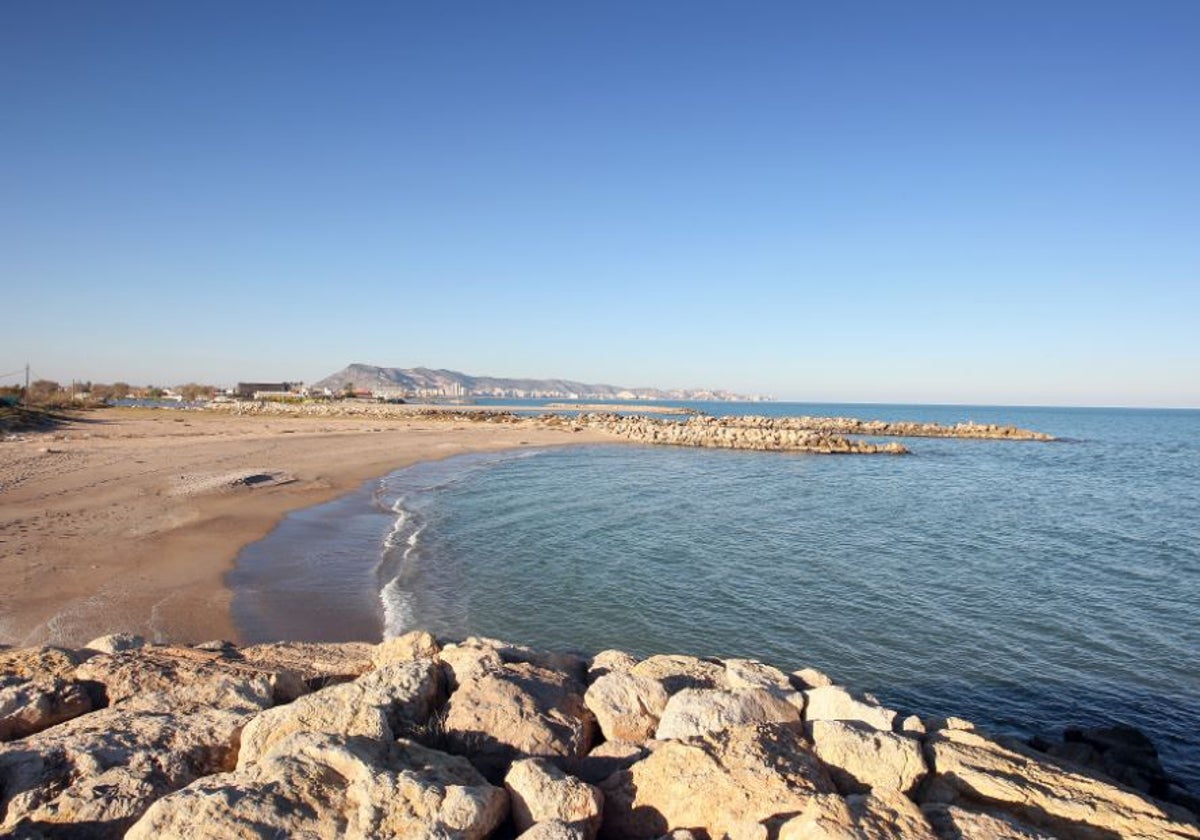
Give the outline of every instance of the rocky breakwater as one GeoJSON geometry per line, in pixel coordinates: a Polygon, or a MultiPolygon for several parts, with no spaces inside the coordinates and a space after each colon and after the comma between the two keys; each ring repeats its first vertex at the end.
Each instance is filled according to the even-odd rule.
{"type": "Polygon", "coordinates": [[[648,444],[765,451],[780,451],[824,454],[908,454],[908,449],[897,442],[882,444],[850,438],[823,430],[794,427],[786,423],[787,418],[743,417],[692,417],[685,421],[676,421],[637,415],[599,414],[583,414],[575,421],[587,427],[596,428],[635,442],[648,444]]]}
{"type": "Polygon", "coordinates": [[[903,716],[808,669],[788,672],[751,660],[662,655],[642,659],[617,650],[583,658],[475,638],[449,644],[418,631],[380,644],[147,646],[138,637],[105,637],[78,651],[49,648],[0,650],[0,833],[21,838],[243,838],[247,837],[456,838],[800,838],[1081,838],[1200,838],[1194,814],[1121,785],[1093,768],[986,735],[966,722],[903,716]]]}

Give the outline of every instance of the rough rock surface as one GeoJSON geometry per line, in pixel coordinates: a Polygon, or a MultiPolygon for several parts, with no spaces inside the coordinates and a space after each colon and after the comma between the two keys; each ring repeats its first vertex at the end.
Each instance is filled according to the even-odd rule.
{"type": "Polygon", "coordinates": [[[458,837],[474,840],[485,837],[503,821],[507,803],[504,791],[490,785],[463,759],[431,750],[407,740],[388,741],[305,732],[278,742],[274,749],[246,768],[205,778],[156,803],[126,836],[131,840],[193,840],[200,838],[293,837],[317,838],[458,837]]]}
{"type": "Polygon", "coordinates": [[[290,671],[299,675],[313,689],[351,680],[372,669],[375,646],[359,642],[337,643],[279,642],[248,646],[240,650],[240,657],[247,662],[275,671],[290,671]]]}
{"type": "Polygon", "coordinates": [[[17,683],[0,689],[0,742],[21,738],[39,732],[93,710],[94,706],[91,694],[81,684],[55,679],[17,683]]]}
{"type": "Polygon", "coordinates": [[[625,651],[610,649],[601,652],[592,657],[589,663],[587,677],[589,685],[601,676],[610,673],[626,672],[632,669],[638,662],[638,658],[625,651]]]}
{"type": "Polygon", "coordinates": [[[787,820],[780,828],[778,840],[936,840],[937,836],[922,813],[913,802],[906,797],[893,791],[849,796],[844,799],[840,796],[824,794],[816,795],[802,813],[787,820]]]}
{"type": "Polygon", "coordinates": [[[241,682],[223,680],[135,698],[122,706],[94,712],[19,741],[0,745],[0,829],[29,833],[62,831],[67,823],[77,837],[117,838],[157,799],[206,775],[232,769],[236,758],[238,735],[246,720],[271,703],[270,686],[265,678],[241,682]]]}
{"type": "Polygon", "coordinates": [[[442,722],[445,745],[450,752],[468,757],[490,779],[499,783],[512,760],[523,757],[543,757],[568,761],[584,757],[591,747],[595,722],[583,699],[582,686],[570,676],[523,662],[518,662],[487,671],[460,684],[445,708],[442,722]]]}
{"type": "Polygon", "coordinates": [[[292,703],[263,711],[246,726],[241,738],[238,769],[242,769],[272,749],[273,745],[297,732],[315,732],[389,740],[424,724],[433,712],[440,690],[440,672],[432,660],[424,659],[391,666],[367,673],[353,682],[340,684],[305,696],[292,703]]]}
{"type": "Polygon", "coordinates": [[[588,688],[585,695],[585,703],[594,715],[604,736],[608,740],[640,742],[653,737],[661,716],[668,703],[668,693],[659,681],[625,671],[605,673],[596,679],[588,688]]]}
{"type": "Polygon", "coordinates": [[[137,695],[174,689],[216,679],[252,679],[263,677],[270,681],[276,702],[289,702],[309,690],[300,676],[287,669],[273,669],[236,659],[223,653],[184,647],[150,647],[146,648],[121,650],[112,654],[100,654],[90,657],[75,670],[75,679],[103,684],[108,704],[115,705],[137,695]]]}
{"type": "Polygon", "coordinates": [[[514,824],[519,831],[526,831],[538,823],[558,821],[580,829],[585,840],[593,840],[600,826],[604,799],[597,788],[565,773],[544,759],[524,759],[514,763],[505,778],[505,786],[509,792],[511,813],[514,824]]]}
{"type": "Polygon", "coordinates": [[[426,631],[415,630],[393,638],[387,639],[376,647],[371,659],[375,668],[416,660],[436,657],[440,650],[440,646],[434,636],[426,631]]]}
{"type": "Polygon", "coordinates": [[[872,702],[855,698],[849,691],[839,686],[829,685],[811,689],[804,692],[806,698],[805,717],[806,721],[824,720],[857,721],[883,731],[892,731],[897,716],[897,712],[872,702]]]}
{"type": "Polygon", "coordinates": [[[628,769],[615,774],[601,785],[606,797],[602,836],[610,838],[656,838],[674,829],[702,829],[711,836],[741,835],[781,815],[802,813],[815,794],[836,792],[820,760],[810,751],[800,723],[741,726],[685,740],[665,743],[628,769]]]}
{"type": "Polygon", "coordinates": [[[831,775],[842,793],[858,793],[870,790],[892,790],[911,795],[928,772],[919,741],[907,736],[878,730],[859,722],[831,720],[814,720],[808,727],[814,746],[814,751],[830,768],[831,775]]]}
{"type": "Polygon", "coordinates": [[[1012,815],[951,805],[931,803],[923,806],[922,810],[938,837],[947,840],[995,840],[1000,837],[1006,840],[1057,840],[1057,836],[1023,822],[1012,815]]]}
{"type": "Polygon", "coordinates": [[[729,688],[723,664],[690,656],[674,655],[654,655],[636,664],[629,672],[634,675],[658,681],[668,693],[672,694],[687,688],[729,688]]]}
{"type": "Polygon", "coordinates": [[[1182,823],[1192,816],[1181,809],[1157,804],[1130,790],[1040,759],[1035,753],[1016,752],[971,730],[951,729],[929,734],[925,749],[937,779],[924,790],[923,801],[946,804],[975,803],[1015,815],[1018,819],[1063,837],[1102,840],[1116,836],[1126,838],[1200,838],[1200,827],[1182,823]]]}
{"type": "Polygon", "coordinates": [[[783,723],[800,721],[799,703],[791,703],[775,694],[760,688],[735,690],[699,689],[685,689],[672,696],[662,714],[655,736],[659,740],[686,738],[735,726],[758,723],[783,723]]]}
{"type": "Polygon", "coordinates": [[[146,641],[142,636],[125,633],[117,633],[96,638],[86,644],[85,649],[99,653],[112,654],[122,651],[139,649],[145,646],[146,641]]]}
{"type": "Polygon", "coordinates": [[[87,654],[55,647],[45,646],[30,648],[13,648],[0,651],[0,677],[13,678],[22,681],[38,679],[53,679],[70,680],[80,662],[87,658],[87,654]]]}

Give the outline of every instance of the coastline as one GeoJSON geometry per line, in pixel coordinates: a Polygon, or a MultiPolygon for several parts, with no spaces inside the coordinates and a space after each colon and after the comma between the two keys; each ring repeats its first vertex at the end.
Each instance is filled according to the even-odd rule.
{"type": "Polygon", "coordinates": [[[224,581],[240,548],[268,534],[288,512],[329,501],[354,490],[366,481],[412,464],[471,452],[615,441],[597,430],[576,431],[530,421],[513,424],[416,415],[381,418],[240,416],[217,412],[111,408],[84,413],[54,430],[13,436],[0,443],[0,573],[9,584],[0,595],[0,644],[81,644],[104,633],[131,632],[174,642],[238,637],[230,612],[232,596],[224,581]]]}

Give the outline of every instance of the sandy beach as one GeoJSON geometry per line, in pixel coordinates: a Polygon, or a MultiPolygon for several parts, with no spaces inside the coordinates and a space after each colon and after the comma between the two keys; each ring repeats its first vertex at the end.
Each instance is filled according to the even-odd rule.
{"type": "Polygon", "coordinates": [[[612,441],[604,432],[545,426],[535,421],[496,423],[424,416],[376,418],[245,416],[203,411],[107,409],[85,413],[51,432],[23,433],[0,442],[0,605],[0,644],[82,644],[103,633],[129,631],[159,639],[185,642],[238,636],[230,618],[230,594],[222,581],[241,547],[266,535],[288,511],[330,500],[375,477],[422,460],[523,446],[548,446],[612,441]]]}

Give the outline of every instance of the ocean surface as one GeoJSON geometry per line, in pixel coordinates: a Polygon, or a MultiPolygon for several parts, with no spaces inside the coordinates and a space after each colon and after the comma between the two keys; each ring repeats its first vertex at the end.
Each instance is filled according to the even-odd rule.
{"type": "Polygon", "coordinates": [[[1065,725],[1132,724],[1153,737],[1169,771],[1200,792],[1200,411],[868,405],[698,404],[710,413],[841,415],[892,420],[1010,422],[1064,438],[1054,443],[907,439],[911,457],[806,455],[620,445],[513,451],[424,463],[382,478],[335,502],[291,514],[268,538],[244,549],[231,576],[236,621],[247,639],[376,639],[420,626],[450,636],[482,634],[549,648],[750,656],[790,669],[812,665],[902,711],[963,716],[1006,734],[1058,734],[1065,725]]]}

